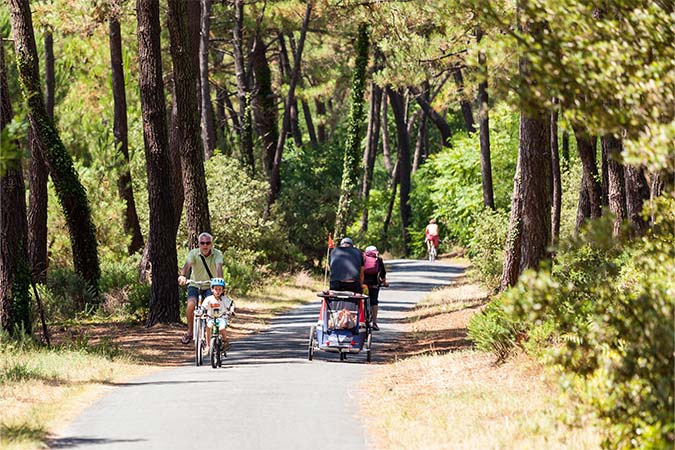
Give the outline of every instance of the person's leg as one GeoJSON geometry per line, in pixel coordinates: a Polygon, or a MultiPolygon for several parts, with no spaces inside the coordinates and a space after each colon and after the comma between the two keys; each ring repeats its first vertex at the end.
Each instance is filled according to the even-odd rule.
{"type": "Polygon", "coordinates": [[[223,342],[223,346],[222,350],[226,350],[229,348],[229,344],[226,328],[225,330],[224,328],[220,330],[220,334],[223,342]]]}
{"type": "Polygon", "coordinates": [[[211,340],[211,328],[212,324],[208,324],[206,328],[206,347],[205,351],[208,353],[211,340]]]}
{"type": "Polygon", "coordinates": [[[187,300],[186,316],[188,329],[187,333],[192,337],[193,331],[194,312],[196,303],[196,297],[189,297],[187,300]]]}
{"type": "Polygon", "coordinates": [[[370,296],[373,329],[377,331],[379,327],[377,323],[377,317],[379,301],[379,287],[373,287],[373,289],[369,292],[370,296]]]}
{"type": "Polygon", "coordinates": [[[377,325],[377,319],[378,309],[378,305],[373,305],[371,306],[372,310],[372,319],[373,325],[377,325]]]}

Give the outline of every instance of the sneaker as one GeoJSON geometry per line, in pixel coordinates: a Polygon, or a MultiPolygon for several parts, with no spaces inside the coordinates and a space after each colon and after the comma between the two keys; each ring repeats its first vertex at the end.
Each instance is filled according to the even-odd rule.
{"type": "Polygon", "coordinates": [[[378,325],[377,324],[373,324],[372,327],[373,330],[375,331],[379,331],[380,329],[378,325]]]}

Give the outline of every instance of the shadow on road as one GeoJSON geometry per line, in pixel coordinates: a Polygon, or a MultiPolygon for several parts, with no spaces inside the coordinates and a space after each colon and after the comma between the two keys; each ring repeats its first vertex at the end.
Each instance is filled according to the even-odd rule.
{"type": "Polygon", "coordinates": [[[56,439],[47,441],[48,448],[56,449],[61,448],[73,448],[85,445],[106,445],[111,444],[144,442],[146,439],[114,439],[98,438],[76,437],[68,437],[66,438],[56,439]]]}

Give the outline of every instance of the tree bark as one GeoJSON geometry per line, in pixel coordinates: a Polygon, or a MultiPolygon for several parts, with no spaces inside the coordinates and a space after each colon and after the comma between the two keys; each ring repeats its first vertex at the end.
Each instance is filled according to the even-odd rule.
{"type": "Polygon", "coordinates": [[[260,35],[256,33],[251,54],[251,65],[255,78],[255,86],[253,100],[253,115],[257,131],[262,140],[263,146],[263,164],[267,177],[271,175],[278,136],[277,119],[277,108],[276,97],[272,88],[271,71],[266,56],[266,47],[260,35]]]}
{"type": "Polygon", "coordinates": [[[417,96],[416,100],[419,105],[427,116],[436,126],[441,134],[442,145],[446,147],[450,147],[450,143],[449,143],[452,133],[450,128],[445,119],[432,108],[429,102],[425,101],[421,96],[417,96]]]}
{"type": "Polygon", "coordinates": [[[246,71],[246,67],[244,58],[243,35],[243,26],[244,0],[235,0],[234,4],[235,8],[235,18],[233,26],[233,58],[237,85],[237,89],[239,104],[239,136],[241,157],[245,159],[250,171],[251,175],[255,175],[255,160],[253,150],[252,121],[251,118],[251,95],[248,82],[249,77],[246,71]]]}
{"type": "Polygon", "coordinates": [[[588,177],[586,173],[582,173],[582,178],[581,182],[580,189],[575,227],[575,234],[578,235],[581,228],[584,223],[591,215],[591,206],[589,196],[588,177]]]}
{"type": "Polygon", "coordinates": [[[520,157],[519,156],[515,175],[510,216],[504,259],[503,270],[500,285],[500,291],[503,291],[510,287],[515,285],[520,275],[521,247],[522,237],[522,204],[520,192],[521,190],[520,157]]]}
{"type": "MultiPolygon", "coordinates": [[[[425,142],[427,134],[427,115],[422,111],[419,121],[418,130],[413,159],[412,173],[415,173],[421,164],[425,150],[425,142]]],[[[422,94],[428,102],[430,92],[430,88],[428,80],[425,80],[423,84],[422,94]]]]}
{"type": "MultiPolygon", "coordinates": [[[[295,146],[300,148],[302,145],[302,136],[299,128],[298,109],[297,100],[294,96],[291,102],[289,111],[290,117],[289,126],[291,127],[286,130],[287,135],[293,137],[295,146]]],[[[286,77],[291,77],[292,71],[290,61],[287,50],[283,33],[279,33],[278,39],[280,48],[279,53],[281,60],[281,67],[286,77]]],[[[302,81],[299,73],[297,83],[302,81]]],[[[290,50],[294,51],[293,48],[290,50]]]]}
{"type": "Polygon", "coordinates": [[[137,0],[136,7],[138,25],[137,29],[140,97],[142,113],[148,186],[148,200],[150,212],[150,228],[148,240],[149,259],[152,267],[152,292],[147,326],[151,326],[157,323],[180,322],[176,271],[178,266],[177,259],[171,184],[166,182],[171,177],[171,169],[169,159],[161,56],[160,35],[159,0],[137,0]]]}
{"type": "Polygon", "coordinates": [[[394,173],[393,168],[394,164],[392,164],[388,128],[388,106],[387,95],[382,94],[381,116],[381,121],[380,119],[382,136],[383,158],[383,162],[386,170],[392,180],[393,180],[394,173]]]}
{"type": "Polygon", "coordinates": [[[563,130],[562,135],[562,164],[565,171],[569,166],[569,161],[570,157],[569,152],[569,134],[567,130],[563,130]]]}
{"type": "Polygon", "coordinates": [[[315,105],[318,122],[317,123],[317,139],[319,143],[323,143],[327,140],[325,123],[326,117],[326,110],[325,103],[317,98],[315,101],[315,105]]]}
{"type": "Polygon", "coordinates": [[[212,4],[212,0],[201,0],[200,17],[199,61],[199,72],[201,92],[201,134],[203,145],[205,161],[211,157],[216,146],[216,135],[215,131],[213,107],[211,100],[211,93],[209,79],[209,61],[208,57],[210,28],[210,20],[212,4]]]}
{"type": "Polygon", "coordinates": [[[180,145],[181,168],[185,201],[186,222],[189,248],[196,248],[198,244],[198,237],[201,232],[211,231],[205,175],[200,124],[198,79],[197,67],[192,60],[191,37],[188,28],[188,15],[187,4],[181,0],[168,0],[168,22],[173,70],[175,99],[177,110],[177,126],[180,145]]]}
{"type": "Polygon", "coordinates": [[[48,264],[47,237],[48,185],[49,172],[45,158],[45,151],[33,130],[29,128],[28,138],[31,157],[29,163],[29,198],[28,221],[28,254],[33,280],[39,283],[44,283],[46,279],[48,264]]]}
{"type": "MultiPolygon", "coordinates": [[[[478,62],[482,78],[478,85],[478,95],[479,111],[478,115],[479,123],[479,135],[481,162],[481,170],[482,186],[484,206],[495,210],[491,162],[489,127],[489,95],[487,90],[488,84],[487,80],[488,76],[486,57],[485,53],[481,51],[478,55],[478,62]]],[[[481,41],[483,33],[479,26],[477,33],[477,42],[481,41]]]]}
{"type": "Polygon", "coordinates": [[[598,173],[595,154],[596,154],[595,141],[595,137],[591,137],[582,127],[574,127],[575,135],[577,142],[577,148],[579,156],[582,162],[583,170],[586,177],[586,184],[588,191],[588,196],[590,204],[590,217],[595,220],[601,216],[602,194],[601,186],[598,181],[598,173]]]}
{"type": "Polygon", "coordinates": [[[371,81],[371,92],[370,107],[366,147],[364,154],[363,162],[364,168],[361,195],[363,206],[360,229],[360,234],[363,238],[368,229],[368,223],[369,207],[368,203],[374,167],[379,140],[380,120],[380,111],[381,101],[383,94],[382,88],[375,83],[371,81]]]}
{"type": "Polygon", "coordinates": [[[392,174],[391,184],[390,182],[392,192],[391,193],[385,218],[383,223],[382,240],[387,241],[386,237],[387,237],[389,225],[393,214],[393,208],[395,201],[398,184],[399,180],[399,176],[398,163],[395,163],[392,174]]]}
{"type": "Polygon", "coordinates": [[[47,30],[44,34],[45,67],[45,105],[48,115],[52,120],[54,119],[55,97],[55,61],[53,49],[53,35],[51,31],[47,30]]]}
{"type": "MultiPolygon", "coordinates": [[[[27,254],[28,234],[28,227],[26,215],[25,188],[23,177],[21,156],[16,160],[9,164],[4,173],[0,173],[0,242],[0,329],[13,335],[15,330],[23,328],[24,332],[31,333],[30,307],[30,295],[31,271],[27,254]]],[[[13,115],[7,80],[4,50],[4,45],[0,40],[0,132],[11,122],[13,115]]]]}
{"type": "Polygon", "coordinates": [[[557,246],[560,232],[561,208],[562,195],[561,174],[558,144],[558,135],[557,131],[558,125],[558,114],[557,110],[552,110],[550,118],[550,134],[552,189],[552,203],[551,230],[551,242],[553,246],[557,246]]]}
{"type": "Polygon", "coordinates": [[[410,155],[409,136],[406,129],[404,105],[402,94],[387,87],[387,92],[390,100],[397,128],[398,150],[398,156],[397,161],[400,190],[399,196],[400,200],[400,207],[402,240],[404,244],[404,253],[406,257],[409,252],[409,244],[410,240],[407,229],[409,223],[411,212],[409,202],[411,165],[410,164],[410,155]]]}
{"type": "Polygon", "coordinates": [[[638,235],[642,235],[646,232],[648,225],[642,214],[643,204],[644,200],[649,199],[649,190],[647,182],[642,169],[627,164],[624,168],[626,199],[626,208],[627,216],[635,231],[638,235]]]}
{"type": "MultiPolygon", "coordinates": [[[[123,63],[120,24],[116,13],[109,18],[109,40],[111,60],[112,85],[114,108],[114,127],[115,145],[122,156],[122,166],[119,171],[118,186],[118,194],[125,203],[125,218],[124,227],[126,235],[132,237],[127,248],[130,255],[142,248],[144,244],[136,208],[129,165],[128,136],[127,109],[123,63]]],[[[121,6],[118,0],[114,0],[114,9],[118,10],[121,6]]]]}
{"type": "Polygon", "coordinates": [[[467,131],[470,134],[476,132],[475,128],[471,103],[466,97],[463,78],[460,67],[453,70],[453,76],[457,88],[457,92],[460,99],[460,104],[462,113],[467,131]]]}
{"type": "Polygon", "coordinates": [[[75,269],[98,294],[98,283],[100,274],[95,227],[91,217],[91,213],[85,191],[79,180],[72,161],[61,140],[52,119],[48,116],[40,87],[38,61],[30,9],[28,0],[8,0],[16,52],[17,66],[20,80],[27,103],[29,122],[35,136],[46,151],[46,159],[53,182],[68,225],[73,255],[75,269]]]}
{"type": "Polygon", "coordinates": [[[601,199],[602,203],[601,204],[603,208],[608,207],[609,203],[608,195],[609,191],[608,163],[607,148],[601,143],[601,199]]]}
{"type": "Polygon", "coordinates": [[[269,213],[271,206],[278,198],[281,188],[281,180],[280,173],[283,150],[285,142],[286,135],[290,125],[290,109],[298,79],[304,43],[313,5],[313,0],[308,0],[302,26],[295,59],[295,65],[293,69],[289,83],[289,89],[286,97],[283,119],[283,125],[278,137],[272,170],[270,177],[270,188],[268,194],[268,199],[265,213],[265,217],[269,213]]]}
{"type": "Polygon", "coordinates": [[[601,140],[604,152],[607,156],[608,198],[608,205],[610,210],[614,216],[613,235],[616,238],[620,233],[621,229],[621,225],[626,218],[626,196],[625,189],[624,168],[619,159],[622,149],[622,141],[614,136],[609,134],[604,136],[601,140]]]}

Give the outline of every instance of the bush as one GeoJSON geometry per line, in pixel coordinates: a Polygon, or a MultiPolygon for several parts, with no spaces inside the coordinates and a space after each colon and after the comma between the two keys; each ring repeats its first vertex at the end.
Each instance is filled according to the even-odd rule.
{"type": "Polygon", "coordinates": [[[503,266],[503,258],[508,228],[509,217],[507,211],[495,211],[488,209],[484,209],[478,216],[473,234],[468,244],[468,255],[472,263],[480,275],[482,281],[488,289],[495,291],[499,287],[500,283],[503,266]]]}
{"type": "Polygon", "coordinates": [[[502,302],[499,298],[495,298],[478,314],[473,315],[468,326],[468,336],[475,344],[477,349],[494,353],[500,361],[505,360],[512,352],[520,336],[524,332],[524,327],[514,320],[505,312],[502,302]]]}

